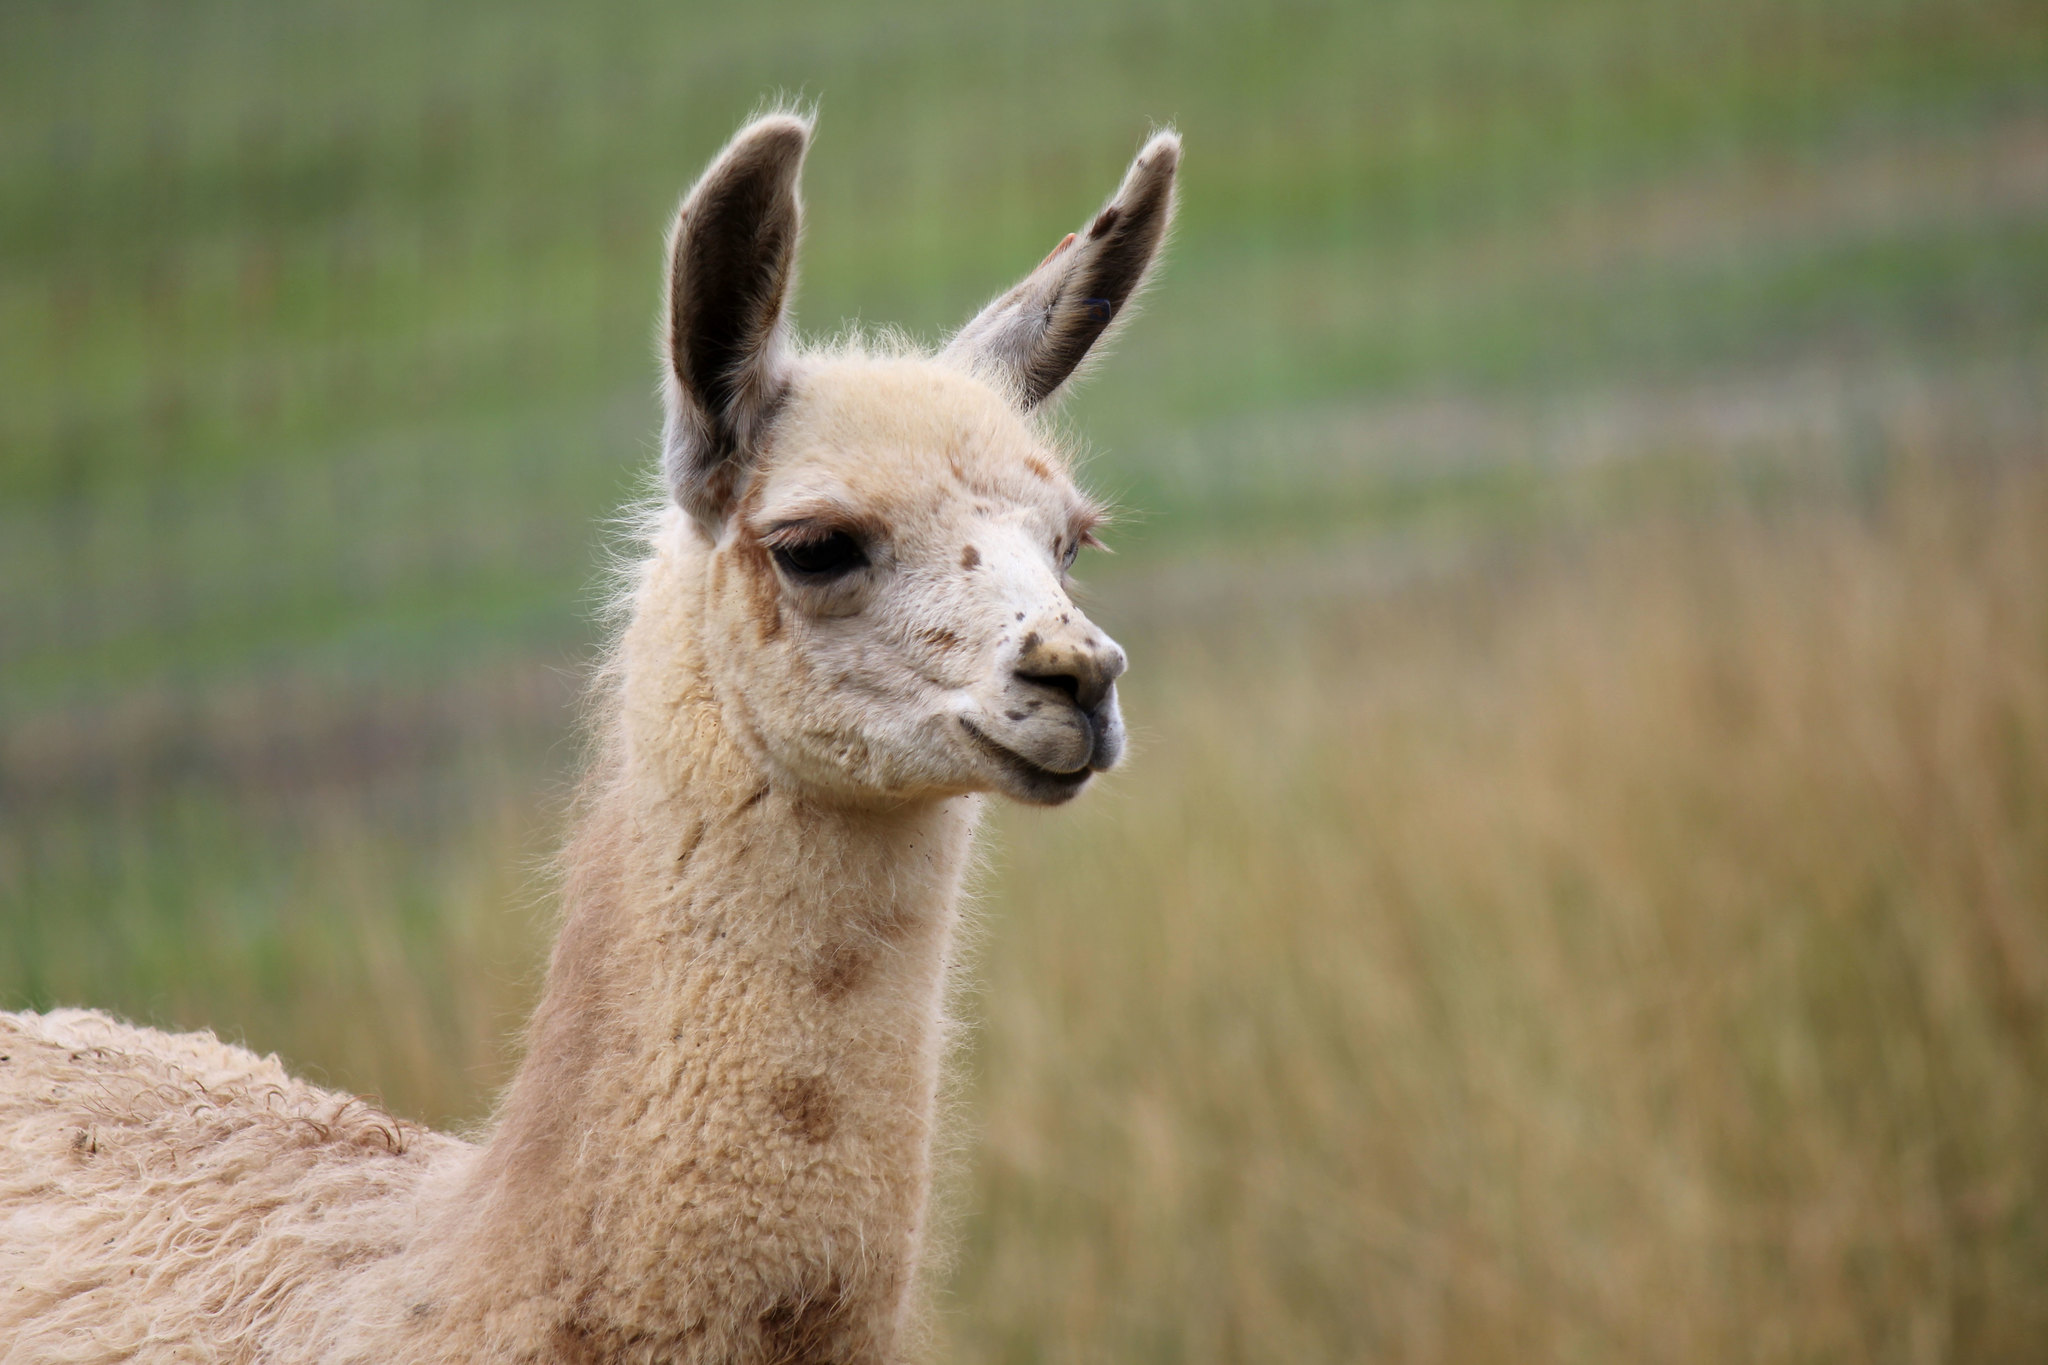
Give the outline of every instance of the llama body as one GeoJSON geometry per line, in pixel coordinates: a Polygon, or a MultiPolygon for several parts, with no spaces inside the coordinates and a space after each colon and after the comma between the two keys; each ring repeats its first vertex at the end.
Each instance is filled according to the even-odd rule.
{"type": "Polygon", "coordinates": [[[1056,805],[1120,756],[1119,651],[1070,601],[1063,576],[1097,516],[1028,415],[1070,375],[1141,283],[1167,226],[1178,143],[1151,141],[1109,207],[934,356],[799,352],[786,335],[808,122],[775,114],[743,129],[686,199],[670,246],[666,471],[672,502],[651,525],[626,625],[603,681],[597,749],[565,860],[564,919],[524,1061],[480,1143],[427,1132],[291,1078],[275,1063],[201,1035],[169,1036],[80,1011],[0,1020],[0,1361],[319,1361],[886,1362],[913,1354],[948,974],[961,889],[983,792],[1056,805]]]}

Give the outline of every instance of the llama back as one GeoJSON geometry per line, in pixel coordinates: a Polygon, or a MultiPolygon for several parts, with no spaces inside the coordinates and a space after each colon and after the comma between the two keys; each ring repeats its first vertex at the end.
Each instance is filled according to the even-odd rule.
{"type": "Polygon", "coordinates": [[[461,1160],[468,1145],[403,1123],[361,1101],[294,1080],[279,1063],[202,1033],[172,1035],[76,1010],[47,1014],[0,1014],[0,1365],[118,1359],[248,1361],[296,1356],[283,1339],[367,1267],[387,1259],[410,1238],[418,1206],[414,1196],[429,1170],[461,1160]]]}

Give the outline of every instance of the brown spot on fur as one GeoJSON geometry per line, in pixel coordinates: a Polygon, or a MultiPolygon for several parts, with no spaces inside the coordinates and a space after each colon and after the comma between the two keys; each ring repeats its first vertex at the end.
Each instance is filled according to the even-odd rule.
{"type": "Polygon", "coordinates": [[[608,1346],[588,1324],[574,1322],[557,1325],[550,1334],[550,1350],[552,1358],[564,1365],[606,1365],[623,1359],[624,1349],[622,1344],[614,1343],[608,1346]]]}
{"type": "Polygon", "coordinates": [[[1042,480],[1051,481],[1054,477],[1052,469],[1043,459],[1036,455],[1027,455],[1024,461],[1025,467],[1034,475],[1042,480]]]}
{"type": "MultiPolygon", "coordinates": [[[[780,590],[770,552],[743,523],[733,541],[732,554],[744,578],[748,614],[755,624],[759,639],[764,642],[775,638],[781,632],[783,624],[780,608],[780,590]]],[[[719,588],[714,579],[713,589],[719,588]]]]}
{"type": "Polygon", "coordinates": [[[824,1142],[832,1136],[837,1126],[837,1105],[824,1078],[818,1076],[784,1077],[776,1086],[772,1099],[777,1113],[788,1127],[813,1144],[824,1142]]]}
{"type": "Polygon", "coordinates": [[[845,1292],[836,1279],[818,1292],[805,1292],[779,1300],[760,1315],[758,1320],[765,1348],[767,1365],[829,1365],[837,1359],[834,1340],[849,1310],[845,1292]]]}
{"type": "Polygon", "coordinates": [[[811,978],[814,987],[826,1000],[838,1000],[851,993],[866,977],[871,967],[872,951],[858,942],[848,940],[835,943],[820,953],[812,969],[811,978]]]}
{"type": "Polygon", "coordinates": [[[848,913],[846,935],[821,949],[810,966],[810,982],[820,995],[828,1001],[840,1000],[861,986],[873,969],[878,951],[911,931],[917,920],[891,901],[877,905],[861,907],[848,913]]]}
{"type": "Polygon", "coordinates": [[[622,1328],[615,1324],[595,1321],[580,1316],[556,1325],[550,1335],[550,1359],[564,1365],[622,1365],[629,1360],[666,1359],[668,1355],[660,1352],[651,1334],[642,1330],[622,1328]]]}
{"type": "MultiPolygon", "coordinates": [[[[551,1365],[623,1365],[700,1359],[706,1324],[701,1316],[656,1328],[616,1319],[599,1303],[600,1293],[596,1288],[585,1288],[548,1334],[546,1355],[520,1354],[520,1361],[547,1361],[551,1365]]],[[[549,1290],[564,1290],[565,1274],[558,1268],[546,1277],[549,1290]]],[[[588,1237],[591,1227],[586,1217],[583,1234],[588,1237]]]]}
{"type": "Polygon", "coordinates": [[[1041,637],[1036,631],[1028,633],[1020,643],[1020,653],[1029,653],[1038,647],[1041,643],[1041,637]]]}
{"type": "Polygon", "coordinates": [[[962,646],[963,642],[957,634],[949,629],[939,628],[932,628],[919,632],[919,638],[943,651],[952,651],[962,646]]]}
{"type": "Polygon", "coordinates": [[[979,551],[974,545],[970,544],[964,548],[960,560],[961,567],[966,570],[972,570],[980,564],[981,558],[979,551]]]}

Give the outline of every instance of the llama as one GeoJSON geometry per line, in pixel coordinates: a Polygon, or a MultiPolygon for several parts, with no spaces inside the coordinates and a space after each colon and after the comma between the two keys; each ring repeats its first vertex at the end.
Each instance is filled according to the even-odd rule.
{"type": "Polygon", "coordinates": [[[1178,138],[1153,136],[1106,207],[937,350],[797,346],[789,322],[810,119],[776,112],[741,129],[684,199],[669,240],[663,313],[665,505],[650,517],[624,624],[597,685],[595,753],[564,858],[563,921],[521,1063],[479,1142],[421,1130],[205,1034],[169,1035],[84,1011],[0,1016],[0,1361],[441,1362],[893,1362],[915,1355],[946,983],[969,845],[985,793],[1056,806],[1118,761],[1125,742],[1115,689],[1125,655],[1069,598],[1067,572],[1100,516],[1035,418],[1125,311],[1156,258],[1173,210],[1178,138]]]}

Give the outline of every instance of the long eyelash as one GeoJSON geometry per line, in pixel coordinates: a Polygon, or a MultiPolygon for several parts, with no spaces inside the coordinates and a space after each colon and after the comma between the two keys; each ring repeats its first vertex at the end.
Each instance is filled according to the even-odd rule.
{"type": "Polygon", "coordinates": [[[822,543],[837,534],[846,534],[858,539],[857,533],[835,524],[812,522],[795,522],[775,526],[760,537],[761,543],[770,550],[791,549],[822,543]]]}
{"type": "Polygon", "coordinates": [[[767,524],[755,523],[755,532],[761,543],[771,549],[781,546],[798,545],[824,539],[835,533],[844,533],[866,546],[878,543],[886,538],[886,527],[878,520],[856,509],[834,503],[786,508],[778,520],[767,524]]]}

